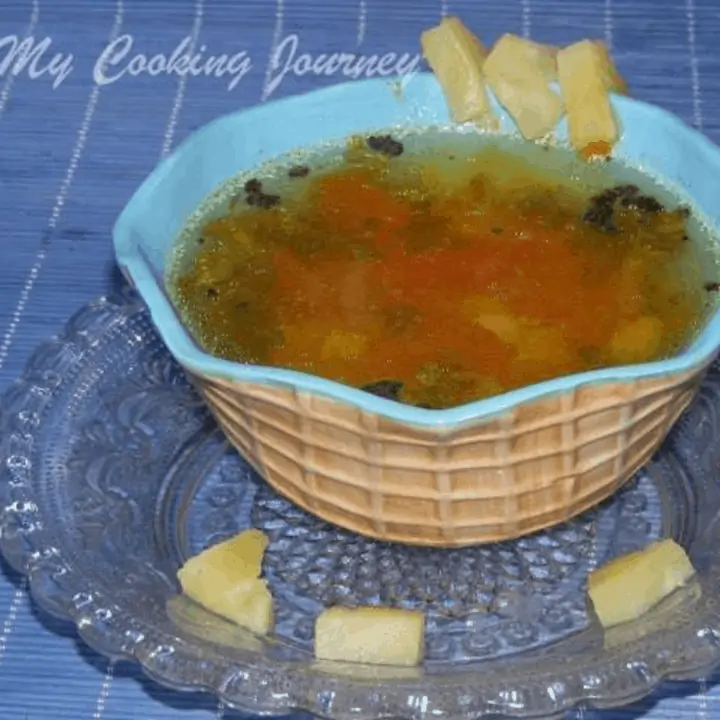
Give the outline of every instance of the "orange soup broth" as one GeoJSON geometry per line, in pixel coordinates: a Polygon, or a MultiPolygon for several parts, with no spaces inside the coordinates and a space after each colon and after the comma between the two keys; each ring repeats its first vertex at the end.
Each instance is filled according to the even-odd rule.
{"type": "Polygon", "coordinates": [[[694,333],[709,307],[694,242],[689,242],[686,215],[681,209],[647,213],[618,205],[614,212],[615,229],[611,234],[584,220],[590,194],[613,184],[609,173],[590,185],[547,170],[503,148],[483,147],[461,157],[439,153],[391,158],[366,150],[361,139],[350,142],[343,162],[314,169],[303,179],[274,182],[283,194],[277,206],[250,207],[240,194],[231,210],[203,225],[198,243],[170,284],[185,321],[208,351],[230,359],[303,371],[359,387],[389,378],[403,384],[398,400],[426,407],[450,407],[546,379],[601,367],[655,360],[677,352],[694,333]]]}

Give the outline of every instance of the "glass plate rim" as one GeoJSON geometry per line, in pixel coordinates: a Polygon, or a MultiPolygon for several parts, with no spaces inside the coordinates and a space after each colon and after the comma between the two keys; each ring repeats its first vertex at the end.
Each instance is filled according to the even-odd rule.
{"type": "Polygon", "coordinates": [[[0,550],[12,568],[27,577],[32,598],[48,613],[73,623],[83,641],[110,660],[135,660],[150,678],[173,689],[211,692],[228,706],[254,715],[284,715],[301,711],[342,720],[392,717],[399,720],[435,717],[485,718],[503,716],[521,718],[562,718],[567,711],[583,706],[609,709],[635,702],[652,693],[663,681],[701,679],[720,665],[720,578],[712,578],[713,597],[703,613],[694,616],[693,622],[675,633],[672,652],[654,643],[646,647],[633,644],[631,653],[606,652],[590,664],[569,672],[567,668],[535,677],[535,686],[516,687],[494,675],[475,671],[461,673],[450,683],[384,682],[353,679],[352,675],[332,676],[281,661],[243,662],[217,652],[208,660],[192,643],[150,627],[93,589],[62,552],[42,522],[42,508],[33,501],[31,452],[41,423],[32,421],[32,415],[52,401],[54,391],[64,380],[57,370],[61,356],[86,353],[99,338],[137,313],[148,311],[136,293],[128,288],[112,295],[101,297],[78,309],[58,335],[40,344],[31,355],[20,377],[0,395],[0,427],[21,426],[25,432],[14,435],[15,445],[0,447],[0,550]]]}

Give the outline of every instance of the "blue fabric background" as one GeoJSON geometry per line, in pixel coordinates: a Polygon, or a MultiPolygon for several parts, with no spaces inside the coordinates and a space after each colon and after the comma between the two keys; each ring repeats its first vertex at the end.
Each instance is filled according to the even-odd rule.
{"type": "MultiPolygon", "coordinates": [[[[20,373],[28,354],[42,338],[58,331],[73,309],[120,283],[111,252],[111,224],[135,188],[163,155],[192,131],[215,116],[262,101],[271,50],[288,35],[297,34],[301,52],[417,52],[419,31],[448,13],[457,14],[490,42],[502,31],[530,33],[537,40],[565,43],[584,37],[600,37],[609,42],[635,96],[662,105],[720,141],[720,2],[718,0],[0,0],[0,385],[4,386],[20,373]],[[93,79],[94,62],[113,38],[128,32],[135,41],[130,56],[168,54],[188,35],[206,55],[247,51],[253,69],[230,90],[230,78],[126,75],[114,82],[99,86],[93,79]],[[49,47],[34,69],[42,70],[57,52],[59,64],[71,54],[72,71],[56,85],[49,73],[34,72],[31,64],[16,73],[2,65],[14,37],[49,38],[49,47]]],[[[0,571],[0,720],[238,720],[207,696],[182,695],[155,686],[132,665],[112,666],[79,643],[72,628],[44,616],[29,600],[23,581],[5,568],[0,571]]],[[[637,706],[617,712],[572,713],[572,720],[720,719],[720,677],[706,683],[671,685],[637,706]]],[[[343,78],[286,75],[270,97],[299,93],[343,78]]]]}

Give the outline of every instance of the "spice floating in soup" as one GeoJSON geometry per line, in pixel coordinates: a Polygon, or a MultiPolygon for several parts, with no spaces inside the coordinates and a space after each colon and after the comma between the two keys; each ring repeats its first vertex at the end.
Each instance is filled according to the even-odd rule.
{"type": "Polygon", "coordinates": [[[428,408],[447,408],[552,378],[593,369],[656,360],[677,353],[694,334],[710,306],[698,255],[703,233],[683,208],[639,174],[612,163],[587,165],[570,152],[495,137],[437,132],[399,138],[384,134],[351,140],[346,149],[323,150],[298,162],[269,166],[218,191],[179,240],[167,282],[185,323],[209,352],[231,360],[294,369],[345,383],[389,399],[428,408]]]}

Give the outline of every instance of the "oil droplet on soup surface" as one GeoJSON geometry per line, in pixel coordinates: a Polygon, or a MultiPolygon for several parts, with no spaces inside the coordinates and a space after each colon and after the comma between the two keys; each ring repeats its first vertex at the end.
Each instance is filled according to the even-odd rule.
{"type": "Polygon", "coordinates": [[[209,352],[231,360],[300,370],[357,387],[382,397],[427,408],[447,408],[551,378],[603,367],[653,361],[679,352],[696,333],[711,307],[698,247],[710,239],[673,198],[642,175],[612,162],[587,165],[568,152],[513,141],[438,132],[397,138],[387,134],[349,140],[348,145],[265,168],[230,183],[215,195],[211,210],[201,210],[177,243],[167,282],[184,322],[209,352]]]}

